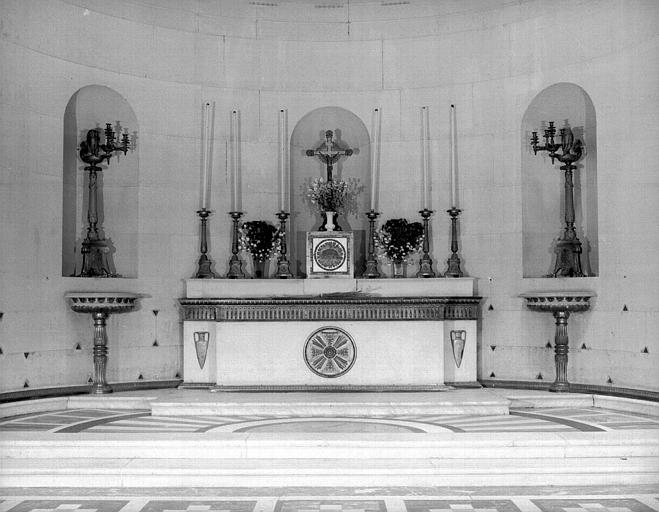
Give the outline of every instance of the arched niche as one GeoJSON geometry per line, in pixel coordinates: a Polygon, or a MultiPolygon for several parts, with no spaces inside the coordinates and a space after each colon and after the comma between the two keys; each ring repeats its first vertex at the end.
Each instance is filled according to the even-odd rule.
{"type": "Polygon", "coordinates": [[[103,132],[106,123],[111,123],[115,131],[129,129],[132,147],[125,156],[122,152],[115,152],[109,162],[103,162],[97,179],[98,193],[98,224],[101,236],[107,240],[110,250],[108,257],[109,270],[123,277],[136,278],[138,269],[138,217],[139,205],[138,182],[139,161],[135,143],[138,128],[136,116],[127,101],[115,91],[105,86],[89,85],[78,90],[70,99],[65,109],[63,132],[63,203],[62,246],[62,276],[79,275],[82,264],[81,245],[87,234],[87,225],[89,173],[84,170],[85,164],[79,157],[80,144],[91,129],[99,129],[101,133],[100,143],[105,143],[103,132]]]}
{"type": "MultiPolygon", "coordinates": [[[[553,164],[546,151],[534,155],[530,142],[531,133],[537,130],[540,144],[544,144],[543,133],[549,121],[554,121],[556,128],[570,127],[576,139],[580,139],[585,147],[585,154],[578,162],[573,175],[574,189],[575,227],[577,235],[582,244],[581,264],[585,276],[596,276],[598,272],[597,167],[596,117],[593,103],[584,89],[572,83],[557,83],[546,88],[533,99],[523,116],[521,129],[522,145],[521,165],[522,173],[522,205],[523,277],[545,277],[553,274],[556,258],[556,243],[563,233],[565,225],[565,177],[558,161],[553,164]]],[[[561,142],[557,134],[556,142],[561,142]]]]}
{"type": "Polygon", "coordinates": [[[352,203],[353,207],[338,218],[338,222],[344,231],[353,231],[355,243],[354,259],[356,276],[362,272],[367,248],[366,237],[368,230],[368,220],[365,215],[370,203],[370,139],[368,131],[361,119],[353,113],[340,107],[328,106],[313,110],[300,119],[292,131],[290,145],[290,174],[291,222],[290,226],[291,262],[291,271],[298,277],[306,276],[306,232],[317,230],[323,222],[316,208],[307,200],[307,190],[311,181],[319,177],[326,177],[326,168],[319,158],[306,156],[306,150],[318,148],[324,141],[326,130],[334,131],[334,139],[341,147],[353,149],[353,154],[348,157],[342,157],[334,167],[333,174],[334,179],[355,180],[356,186],[352,203]]]}

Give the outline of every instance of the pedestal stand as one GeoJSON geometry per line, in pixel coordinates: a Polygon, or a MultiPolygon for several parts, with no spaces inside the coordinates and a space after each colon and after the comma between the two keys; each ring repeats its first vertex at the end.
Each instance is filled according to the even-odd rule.
{"type": "Polygon", "coordinates": [[[451,209],[447,210],[451,218],[451,255],[447,261],[448,265],[448,269],[444,277],[463,277],[463,273],[460,267],[461,262],[458,254],[457,224],[457,220],[461,210],[454,206],[451,209]]]}
{"type": "Polygon", "coordinates": [[[436,275],[432,268],[432,260],[429,254],[429,219],[433,212],[434,211],[425,208],[419,212],[423,220],[424,238],[422,248],[423,254],[420,260],[420,266],[418,271],[416,277],[428,278],[437,276],[436,275]]]}
{"type": "Polygon", "coordinates": [[[567,371],[569,344],[567,322],[571,312],[586,311],[589,307],[589,299],[594,295],[590,292],[580,292],[535,292],[521,295],[527,300],[527,305],[531,310],[551,312],[555,319],[555,337],[554,341],[556,377],[549,389],[550,391],[559,392],[569,391],[570,385],[567,378],[567,371]]]}
{"type": "Polygon", "coordinates": [[[377,268],[377,258],[375,252],[375,222],[380,213],[372,209],[365,214],[369,220],[369,228],[368,251],[366,262],[365,272],[363,273],[362,277],[369,278],[379,278],[380,274],[377,268]]]}
{"type": "Polygon", "coordinates": [[[275,274],[275,278],[286,279],[294,277],[290,271],[290,263],[287,257],[287,249],[286,220],[290,214],[282,210],[276,214],[280,222],[280,227],[279,229],[281,234],[280,249],[280,255],[277,261],[277,271],[275,274]]]}
{"type": "Polygon", "coordinates": [[[106,322],[111,313],[125,312],[134,309],[139,295],[130,293],[114,292],[72,292],[65,295],[73,311],[81,313],[91,313],[94,324],[93,353],[94,376],[90,391],[91,394],[107,394],[112,392],[112,388],[106,383],[106,371],[108,356],[106,322]]]}
{"type": "Polygon", "coordinates": [[[201,234],[200,249],[201,255],[198,261],[198,270],[195,276],[197,278],[213,278],[218,277],[211,271],[211,265],[212,263],[207,256],[207,218],[210,216],[211,212],[205,208],[203,208],[197,212],[201,221],[201,234]]]}
{"type": "Polygon", "coordinates": [[[242,261],[238,258],[239,246],[238,238],[239,234],[239,230],[238,223],[243,214],[243,212],[234,211],[229,213],[233,220],[232,241],[232,256],[229,262],[229,270],[227,274],[227,278],[235,279],[240,278],[245,278],[245,275],[242,270],[242,261]]]}

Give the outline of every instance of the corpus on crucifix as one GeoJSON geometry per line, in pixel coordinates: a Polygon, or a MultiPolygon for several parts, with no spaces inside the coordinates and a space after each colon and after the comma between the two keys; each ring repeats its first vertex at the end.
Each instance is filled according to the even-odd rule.
{"type": "Polygon", "coordinates": [[[315,149],[306,150],[306,156],[318,156],[323,163],[325,163],[327,171],[327,182],[332,181],[333,177],[332,173],[334,164],[343,156],[350,156],[354,153],[352,149],[341,149],[333,140],[333,133],[330,129],[325,132],[325,142],[315,149]]]}

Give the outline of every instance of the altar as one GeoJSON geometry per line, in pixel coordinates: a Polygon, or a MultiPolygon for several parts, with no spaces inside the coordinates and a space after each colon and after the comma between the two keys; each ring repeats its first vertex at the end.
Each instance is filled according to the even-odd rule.
{"type": "Polygon", "coordinates": [[[413,279],[319,279],[255,280],[192,279],[186,280],[186,296],[180,300],[183,322],[184,387],[207,387],[217,391],[399,391],[444,390],[450,385],[461,386],[477,385],[477,323],[480,299],[474,293],[475,280],[471,278],[413,279]]]}

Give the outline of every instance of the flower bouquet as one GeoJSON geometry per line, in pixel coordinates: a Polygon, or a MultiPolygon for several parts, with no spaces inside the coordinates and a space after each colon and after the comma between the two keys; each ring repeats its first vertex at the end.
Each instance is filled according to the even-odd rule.
{"type": "Polygon", "coordinates": [[[408,223],[407,219],[388,219],[376,234],[375,241],[376,245],[380,250],[380,256],[390,259],[394,265],[394,277],[402,277],[402,264],[410,254],[421,249],[424,238],[424,232],[423,225],[419,222],[408,223]]]}
{"type": "Polygon", "coordinates": [[[256,221],[249,221],[242,224],[240,232],[240,249],[245,251],[251,254],[254,262],[256,277],[262,277],[265,264],[279,248],[281,242],[282,234],[278,228],[266,221],[258,220],[256,221]]]}
{"type": "Polygon", "coordinates": [[[355,197],[360,190],[357,186],[357,181],[353,179],[348,181],[340,180],[327,180],[323,178],[315,178],[308,187],[307,192],[307,199],[310,204],[318,209],[323,214],[331,211],[334,215],[326,215],[325,221],[328,225],[327,229],[324,222],[320,229],[322,231],[327,230],[331,231],[332,224],[335,230],[342,230],[336,223],[336,216],[346,211],[352,211],[356,209],[355,201],[355,197]]]}

